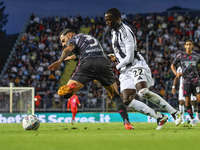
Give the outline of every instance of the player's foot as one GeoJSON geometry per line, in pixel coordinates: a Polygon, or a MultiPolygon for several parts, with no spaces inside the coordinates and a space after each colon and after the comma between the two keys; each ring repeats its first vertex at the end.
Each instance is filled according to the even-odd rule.
{"type": "Polygon", "coordinates": [[[68,94],[66,93],[70,93],[76,88],[76,84],[74,83],[70,83],[72,84],[62,86],[58,91],[58,95],[62,96],[68,94]]]}
{"type": "Polygon", "coordinates": [[[191,122],[192,126],[196,126],[196,122],[195,119],[192,119],[191,122]]]}
{"type": "Polygon", "coordinates": [[[167,122],[168,118],[167,116],[162,114],[162,117],[157,119],[157,126],[156,130],[161,130],[166,122],[167,122]]]}
{"type": "Polygon", "coordinates": [[[182,122],[182,118],[180,112],[178,111],[174,112],[176,113],[171,114],[173,117],[175,121],[175,125],[177,126],[182,122]]]}
{"type": "Polygon", "coordinates": [[[185,124],[185,120],[183,119],[181,123],[181,124],[185,124]]]}
{"type": "Polygon", "coordinates": [[[185,119],[184,114],[181,113],[182,120],[181,124],[185,124],[185,119]]]}
{"type": "Polygon", "coordinates": [[[127,124],[124,124],[125,129],[128,130],[134,129],[133,125],[129,123],[125,123],[127,124]]]}
{"type": "Polygon", "coordinates": [[[73,126],[75,121],[73,119],[72,118],[71,123],[73,126]]]}
{"type": "Polygon", "coordinates": [[[196,112],[197,119],[200,124],[200,113],[196,112]]]}

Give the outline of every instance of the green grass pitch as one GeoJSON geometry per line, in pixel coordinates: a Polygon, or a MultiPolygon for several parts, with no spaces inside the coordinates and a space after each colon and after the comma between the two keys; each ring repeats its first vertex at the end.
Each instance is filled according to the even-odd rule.
{"type": "Polygon", "coordinates": [[[73,126],[69,123],[41,123],[39,129],[35,131],[34,130],[26,131],[23,129],[21,124],[14,123],[12,124],[0,124],[0,150],[35,150],[33,149],[40,150],[191,150],[200,150],[200,125],[198,122],[196,126],[191,127],[186,124],[184,125],[180,124],[177,128],[174,123],[167,123],[162,130],[158,131],[155,130],[156,126],[156,123],[133,123],[135,130],[125,130],[123,123],[75,123],[73,126]]]}

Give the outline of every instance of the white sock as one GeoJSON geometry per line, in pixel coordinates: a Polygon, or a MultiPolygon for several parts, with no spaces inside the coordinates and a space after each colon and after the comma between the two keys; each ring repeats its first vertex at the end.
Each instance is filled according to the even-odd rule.
{"type": "Polygon", "coordinates": [[[192,111],[194,115],[194,105],[191,105],[192,111]]]}
{"type": "Polygon", "coordinates": [[[180,105],[179,103],[179,110],[182,116],[183,119],[184,117],[184,111],[185,113],[184,109],[184,105],[180,105]]]}
{"type": "Polygon", "coordinates": [[[149,100],[161,108],[165,109],[165,110],[171,114],[175,113],[177,110],[174,109],[170,104],[157,94],[153,92],[148,90],[148,93],[147,93],[142,97],[149,100]]]}
{"type": "Polygon", "coordinates": [[[154,110],[148,106],[144,103],[143,103],[138,100],[133,99],[129,105],[128,106],[128,107],[140,112],[140,113],[153,117],[157,119],[157,118],[161,118],[162,117],[161,113],[158,113],[156,114],[155,110],[154,110]]]}

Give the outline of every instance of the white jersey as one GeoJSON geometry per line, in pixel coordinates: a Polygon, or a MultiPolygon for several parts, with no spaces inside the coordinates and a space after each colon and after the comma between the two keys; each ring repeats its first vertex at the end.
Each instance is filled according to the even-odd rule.
{"type": "Polygon", "coordinates": [[[138,62],[138,60],[144,60],[143,56],[137,52],[137,43],[136,38],[134,34],[130,28],[126,25],[123,22],[118,29],[116,31],[114,30],[111,31],[112,37],[112,45],[118,64],[116,67],[118,70],[124,69],[122,68],[131,63],[132,63],[133,66],[137,66],[141,67],[144,65],[140,65],[138,62]]]}
{"type": "MultiPolygon", "coordinates": [[[[184,100],[185,102],[185,97],[183,95],[183,84],[184,80],[182,76],[181,75],[180,79],[179,83],[180,81],[179,88],[179,100],[184,100]]],[[[177,73],[182,73],[182,69],[180,65],[177,69],[177,73]]],[[[195,101],[196,99],[196,95],[195,97],[192,93],[191,96],[191,101],[195,101]]]]}
{"type": "Polygon", "coordinates": [[[154,85],[154,80],[153,80],[151,75],[151,71],[149,67],[144,59],[142,55],[137,52],[137,43],[135,35],[129,27],[123,23],[122,23],[118,29],[117,30],[113,30],[111,31],[112,37],[112,45],[118,64],[116,67],[121,73],[119,78],[120,84],[120,90],[122,91],[125,89],[136,89],[135,86],[138,82],[142,82],[143,81],[147,82],[147,86],[149,87],[154,85]]]}

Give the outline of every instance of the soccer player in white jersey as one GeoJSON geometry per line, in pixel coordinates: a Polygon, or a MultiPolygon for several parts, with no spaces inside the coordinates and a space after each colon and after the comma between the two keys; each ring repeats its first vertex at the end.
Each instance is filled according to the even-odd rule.
{"type": "MultiPolygon", "coordinates": [[[[179,110],[182,116],[182,122],[180,123],[184,124],[185,123],[185,119],[184,114],[185,110],[184,105],[185,101],[185,97],[183,95],[183,78],[184,77],[180,76],[179,85],[179,94],[178,98],[179,102],[179,110]]],[[[172,89],[172,94],[174,95],[176,93],[176,89],[175,89],[177,81],[178,81],[178,77],[176,76],[174,79],[172,89]]],[[[193,113],[194,115],[194,107],[192,102],[196,101],[196,97],[195,96],[191,94],[191,104],[193,113]]],[[[183,74],[182,73],[182,69],[180,65],[177,69],[177,73],[183,74]]],[[[196,122],[194,118],[191,118],[191,122],[194,127],[196,124],[196,122]]]]}
{"type": "Polygon", "coordinates": [[[137,53],[137,47],[136,38],[134,34],[130,28],[121,21],[121,15],[120,11],[116,8],[112,8],[107,10],[105,14],[105,21],[107,26],[111,29],[112,39],[112,45],[114,52],[114,56],[110,55],[112,61],[116,59],[118,64],[116,65],[116,69],[120,70],[120,75],[119,79],[120,83],[120,88],[124,103],[130,108],[134,109],[152,117],[156,118],[158,125],[157,130],[160,130],[163,126],[163,124],[168,120],[167,116],[157,113],[152,109],[145,104],[135,99],[136,91],[139,96],[152,102],[165,110],[170,113],[173,117],[177,126],[181,123],[182,120],[180,112],[176,110],[168,103],[162,98],[158,95],[147,88],[154,85],[154,81],[151,75],[151,70],[142,56],[138,51],[137,53]]]}

